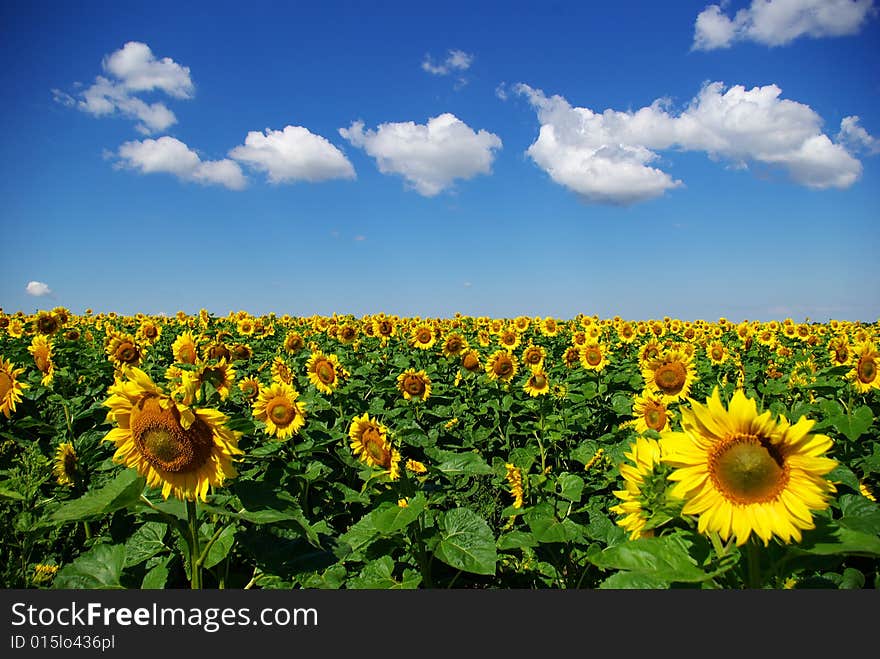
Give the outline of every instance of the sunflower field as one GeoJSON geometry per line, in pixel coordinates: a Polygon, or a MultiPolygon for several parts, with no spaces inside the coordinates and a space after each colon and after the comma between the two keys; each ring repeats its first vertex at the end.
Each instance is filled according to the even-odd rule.
{"type": "Polygon", "coordinates": [[[0,314],[0,582],[4,588],[163,589],[400,589],[404,588],[539,589],[799,588],[874,589],[880,586],[880,384],[877,322],[627,320],[594,316],[405,318],[381,313],[364,317],[180,313],[169,317],[56,309],[0,314]]]}

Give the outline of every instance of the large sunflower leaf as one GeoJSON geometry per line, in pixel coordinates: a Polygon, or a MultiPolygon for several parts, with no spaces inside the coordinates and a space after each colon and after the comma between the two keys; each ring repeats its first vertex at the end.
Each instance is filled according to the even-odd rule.
{"type": "Polygon", "coordinates": [[[495,539],[487,522],[475,512],[467,508],[456,508],[446,512],[440,520],[440,540],[435,550],[435,557],[456,569],[477,574],[490,575],[495,574],[497,558],[495,539]]]}
{"type": "Polygon", "coordinates": [[[103,517],[115,511],[132,505],[139,500],[145,484],[145,479],[132,469],[127,469],[120,472],[114,480],[100,489],[87,493],[78,499],[65,503],[51,514],[51,519],[56,522],[70,522],[103,517]]]}
{"type": "Polygon", "coordinates": [[[120,582],[122,571],[125,565],[126,551],[124,545],[99,544],[80,556],[74,561],[60,570],[53,583],[53,587],[57,589],[124,589],[120,582]]]}
{"type": "Polygon", "coordinates": [[[602,569],[629,571],[649,575],[652,579],[670,582],[702,582],[712,577],[698,567],[682,540],[674,535],[655,538],[642,538],[599,550],[590,551],[587,557],[590,562],[602,569]]]}

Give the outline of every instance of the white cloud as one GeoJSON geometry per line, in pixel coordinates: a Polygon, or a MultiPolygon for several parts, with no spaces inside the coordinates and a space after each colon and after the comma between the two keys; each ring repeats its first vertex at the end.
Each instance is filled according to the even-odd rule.
{"type": "Polygon", "coordinates": [[[136,170],[144,174],[159,173],[169,173],[182,180],[196,182],[202,184],[218,184],[234,190],[244,189],[246,181],[238,164],[228,159],[216,161],[202,161],[198,154],[181,141],[171,137],[164,136],[157,139],[150,139],[130,141],[121,145],[118,152],[120,160],[118,166],[136,170]]]}
{"type": "Polygon", "coordinates": [[[37,281],[30,281],[25,288],[27,294],[29,295],[38,297],[50,295],[52,291],[46,283],[37,281]]]}
{"type": "Polygon", "coordinates": [[[634,112],[607,110],[600,114],[587,108],[573,107],[561,96],[546,97],[542,91],[520,84],[514,89],[527,97],[537,112],[541,126],[538,138],[528,149],[527,154],[558,183],[579,194],[584,200],[597,203],[628,204],[651,199],[684,184],[659,168],[659,150],[703,151],[714,160],[725,160],[737,168],[747,168],[750,163],[762,163],[783,168],[795,182],[813,188],[846,188],[861,176],[862,166],[842,144],[832,142],[821,130],[821,119],[809,106],[780,97],[781,91],[775,84],[746,90],[742,85],[726,89],[721,81],[705,84],[697,95],[678,115],[668,112],[669,102],[663,98],[634,112]]]}
{"type": "Polygon", "coordinates": [[[456,179],[470,179],[481,174],[490,174],[496,150],[502,148],[502,141],[497,135],[483,130],[476,132],[452,114],[445,113],[428,120],[426,124],[408,122],[380,124],[376,130],[364,130],[364,122],[354,121],[349,128],[339,129],[340,135],[375,159],[382,174],[399,174],[418,192],[425,196],[433,196],[452,186],[456,179]]]}
{"type": "Polygon", "coordinates": [[[855,151],[864,150],[871,154],[875,154],[880,153],[880,140],[870,135],[860,124],[860,118],[857,116],[847,116],[841,122],[841,128],[836,138],[838,142],[846,144],[851,150],[855,151]]]}
{"type": "Polygon", "coordinates": [[[456,71],[465,71],[470,68],[474,56],[463,51],[454,49],[448,51],[446,59],[438,64],[435,65],[430,55],[426,55],[421,65],[423,70],[434,75],[444,76],[456,71]]]}
{"type": "Polygon", "coordinates": [[[194,90],[189,68],[181,66],[169,58],[156,59],[148,45],[138,42],[128,42],[123,47],[103,59],[102,66],[107,76],[99,75],[91,86],[78,94],[79,100],[60,90],[52,89],[54,100],[66,106],[76,105],[80,110],[98,117],[118,114],[138,121],[136,128],[140,133],[149,134],[163,131],[177,122],[173,112],[162,102],[149,103],[138,97],[137,93],[159,91],[179,99],[192,98],[194,90]]]}
{"type": "Polygon", "coordinates": [[[249,132],[243,145],[238,146],[229,151],[229,156],[258,170],[266,172],[271,183],[279,183],[300,181],[319,182],[334,179],[355,179],[356,175],[353,167],[343,153],[325,138],[314,134],[304,127],[288,125],[282,130],[272,130],[267,128],[265,134],[258,131],[249,132]]]}
{"type": "Polygon", "coordinates": [[[138,42],[128,42],[119,50],[106,57],[103,62],[104,70],[117,78],[126,89],[134,92],[160,90],[175,98],[191,98],[194,93],[194,86],[190,76],[190,68],[181,66],[167,57],[157,60],[148,45],[138,42]]]}
{"type": "Polygon", "coordinates": [[[707,6],[696,18],[693,50],[710,50],[730,47],[735,41],[752,41],[770,46],[785,45],[802,36],[817,38],[849,35],[857,33],[869,17],[877,14],[872,0],[752,0],[750,7],[739,10],[732,18],[723,13],[721,6],[715,4],[707,6]]]}

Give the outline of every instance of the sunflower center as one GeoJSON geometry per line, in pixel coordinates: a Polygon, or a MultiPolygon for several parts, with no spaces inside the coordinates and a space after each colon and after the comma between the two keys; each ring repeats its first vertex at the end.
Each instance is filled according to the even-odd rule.
{"type": "Polygon", "coordinates": [[[4,371],[0,371],[0,400],[3,400],[6,396],[13,388],[13,383],[12,379],[9,374],[4,371]]]}
{"type": "Polygon", "coordinates": [[[259,389],[255,382],[246,382],[242,384],[242,392],[247,399],[252,400],[256,398],[259,393],[259,389]]]}
{"type": "Polygon", "coordinates": [[[766,440],[753,435],[735,434],[722,442],[709,458],[709,472],[716,487],[731,502],[739,504],[751,504],[771,501],[775,499],[788,483],[789,471],[780,452],[766,440]]]}
{"type": "Polygon", "coordinates": [[[132,363],[136,361],[138,357],[138,351],[136,347],[129,342],[122,342],[117,348],[115,352],[115,356],[120,362],[127,363],[132,363]]]}
{"type": "Polygon", "coordinates": [[[867,384],[872,382],[876,379],[877,373],[876,364],[873,359],[860,359],[858,366],[858,377],[860,381],[867,384]]]}
{"type": "Polygon", "coordinates": [[[723,349],[719,347],[715,346],[714,348],[713,346],[711,353],[712,357],[716,360],[720,360],[723,356],[723,349]]]}
{"type": "Polygon", "coordinates": [[[472,353],[468,353],[463,359],[462,364],[465,369],[469,371],[472,371],[479,367],[479,363],[478,358],[472,353]]]}
{"type": "Polygon", "coordinates": [[[447,351],[451,353],[456,353],[461,350],[462,346],[461,340],[457,337],[452,337],[447,341],[446,346],[447,351]]]}
{"type": "Polygon", "coordinates": [[[660,366],[655,370],[654,377],[657,387],[667,394],[678,394],[684,386],[686,379],[686,372],[683,363],[677,362],[666,363],[660,366]]]}
{"type": "Polygon", "coordinates": [[[174,406],[164,411],[156,398],[148,398],[132,410],[131,431],[134,442],[143,458],[158,470],[175,473],[188,473],[199,469],[208,459],[212,450],[213,442],[211,429],[197,417],[188,430],[183,430],[174,406]]]}
{"type": "Polygon", "coordinates": [[[589,365],[594,366],[598,365],[602,361],[602,356],[601,351],[595,348],[590,348],[585,351],[585,359],[589,365]]]}
{"type": "Polygon", "coordinates": [[[180,348],[179,353],[180,362],[190,364],[194,364],[196,360],[196,352],[194,347],[190,345],[185,345],[180,348]]]}
{"type": "Polygon", "coordinates": [[[507,358],[502,358],[495,362],[494,368],[494,372],[499,376],[503,377],[509,375],[512,371],[512,364],[507,358]]]}
{"type": "Polygon", "coordinates": [[[541,359],[541,355],[539,351],[535,350],[529,350],[526,354],[525,359],[526,363],[534,365],[540,363],[541,359]]]}
{"type": "Polygon", "coordinates": [[[644,415],[645,424],[650,429],[657,431],[661,431],[666,426],[666,420],[665,409],[655,405],[652,405],[645,410],[644,415]]]}
{"type": "Polygon", "coordinates": [[[315,367],[315,372],[318,378],[324,385],[329,385],[336,381],[336,373],[334,365],[325,360],[319,362],[315,367]]]}
{"type": "Polygon", "coordinates": [[[405,391],[412,396],[420,397],[425,394],[426,388],[424,381],[419,377],[415,375],[409,375],[405,377],[403,384],[405,391]]]}
{"type": "Polygon", "coordinates": [[[37,323],[38,328],[41,333],[46,334],[50,334],[54,333],[57,329],[58,325],[57,321],[53,318],[49,316],[44,316],[39,319],[37,323]]]}
{"type": "Polygon", "coordinates": [[[530,383],[533,389],[543,389],[547,387],[547,381],[546,377],[542,374],[534,374],[530,379],[530,383]]]}
{"type": "Polygon", "coordinates": [[[388,459],[389,455],[386,447],[384,438],[376,428],[370,427],[363,432],[362,439],[362,443],[365,450],[376,463],[384,467],[388,459]]]}
{"type": "Polygon", "coordinates": [[[291,423],[294,419],[296,414],[292,404],[286,397],[279,396],[272,399],[267,403],[266,408],[268,418],[277,426],[284,427],[291,423]]]}
{"type": "Polygon", "coordinates": [[[215,389],[219,389],[225,382],[225,375],[223,369],[216,367],[206,367],[202,374],[202,378],[203,382],[211,384],[215,389]]]}
{"type": "Polygon", "coordinates": [[[431,331],[426,329],[420,329],[417,334],[417,340],[418,342],[427,344],[431,341],[432,335],[431,331]]]}

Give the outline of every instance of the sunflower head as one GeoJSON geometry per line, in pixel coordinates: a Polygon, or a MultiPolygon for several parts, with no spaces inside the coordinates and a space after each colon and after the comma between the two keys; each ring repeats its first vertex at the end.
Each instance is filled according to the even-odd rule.
{"type": "Polygon", "coordinates": [[[606,347],[602,344],[596,341],[591,341],[580,347],[580,362],[583,367],[588,370],[600,371],[604,369],[609,362],[606,347]]]}
{"type": "Polygon", "coordinates": [[[743,545],[753,533],[767,545],[774,535],[785,543],[800,542],[802,530],[813,528],[812,511],[827,509],[834,485],[824,477],[838,464],[824,455],[833,445],[827,436],[810,432],[815,422],[802,416],[794,425],[782,416],[775,420],[769,411],[759,413],[755,401],[746,397],[740,389],[736,391],[727,407],[722,403],[717,386],[704,405],[692,400],[690,409],[682,409],[682,431],[663,433],[664,462],[675,469],[668,478],[677,483],[674,492],[686,501],[682,513],[697,515],[699,533],[716,531],[724,541],[735,535],[737,545],[743,545]]]}
{"type": "Polygon", "coordinates": [[[671,469],[662,462],[663,447],[656,439],[639,436],[624,455],[630,461],[619,466],[620,472],[624,479],[624,489],[613,493],[622,502],[608,510],[621,516],[617,524],[629,532],[632,540],[653,535],[654,529],[670,521],[679,515],[682,505],[680,499],[674,494],[672,485],[667,478],[671,469]]]}
{"type": "Polygon", "coordinates": [[[10,418],[11,413],[15,412],[17,403],[21,402],[23,390],[30,387],[27,383],[21,382],[16,378],[26,370],[23,368],[16,369],[12,363],[0,357],[0,410],[6,418],[10,418]]]}
{"type": "Polygon", "coordinates": [[[74,485],[78,477],[78,458],[75,450],[72,444],[68,442],[63,442],[57,447],[55,455],[53,472],[59,485],[71,486],[74,485]]]}
{"type": "Polygon", "coordinates": [[[875,343],[867,340],[856,346],[852,360],[852,368],[848,376],[854,387],[861,393],[868,393],[873,389],[880,389],[880,375],[878,375],[878,366],[880,366],[880,354],[875,343]]]}
{"type": "Polygon", "coordinates": [[[329,395],[339,386],[342,368],[337,356],[333,354],[328,355],[316,349],[311,355],[306,366],[309,381],[322,393],[329,395]]]}
{"type": "Polygon", "coordinates": [[[142,352],[140,348],[137,344],[134,336],[122,333],[116,333],[109,336],[107,341],[106,350],[109,359],[118,368],[125,366],[138,366],[142,357],[142,352]]]}
{"type": "Polygon", "coordinates": [[[365,412],[362,416],[353,418],[349,432],[351,451],[367,466],[380,468],[389,475],[392,481],[398,479],[400,475],[399,463],[401,459],[400,453],[392,446],[388,436],[388,431],[386,426],[370,416],[365,412]]]}
{"type": "Polygon", "coordinates": [[[431,379],[424,370],[408,369],[397,377],[397,385],[400,392],[406,400],[425,400],[431,395],[431,379]]]}
{"type": "Polygon", "coordinates": [[[110,395],[104,404],[109,407],[108,420],[116,425],[104,439],[116,443],[114,461],[135,469],[146,478],[148,486],[161,489],[164,498],[173,497],[186,500],[206,499],[209,487],[217,487],[237,474],[232,462],[241,452],[237,445],[240,434],[226,428],[227,416],[215,410],[190,408],[177,403],[160,389],[142,370],[126,366],[108,391],[110,395]]]}
{"type": "Polygon", "coordinates": [[[529,396],[534,397],[545,395],[549,393],[551,388],[547,373],[540,366],[531,368],[529,377],[524,385],[523,389],[529,396]]]}
{"type": "Polygon", "coordinates": [[[663,352],[659,357],[649,360],[643,368],[642,372],[648,389],[671,400],[682,400],[688,396],[691,387],[697,377],[692,358],[683,351],[672,349],[663,352]]]}
{"type": "Polygon", "coordinates": [[[498,350],[489,358],[486,364],[486,372],[490,379],[507,383],[511,381],[518,369],[518,361],[515,355],[505,350],[498,350]]]}
{"type": "Polygon", "coordinates": [[[266,433],[280,440],[287,439],[298,433],[305,424],[305,404],[298,400],[299,394],[291,385],[274,380],[269,386],[261,389],[253,405],[253,416],[266,424],[266,433]]]}

